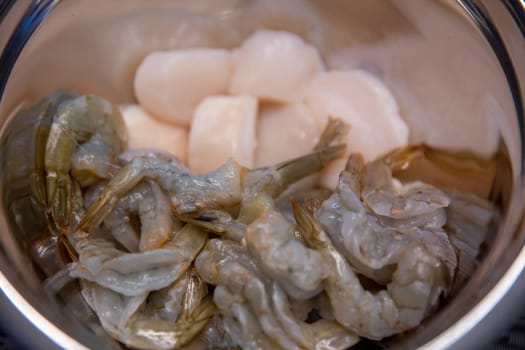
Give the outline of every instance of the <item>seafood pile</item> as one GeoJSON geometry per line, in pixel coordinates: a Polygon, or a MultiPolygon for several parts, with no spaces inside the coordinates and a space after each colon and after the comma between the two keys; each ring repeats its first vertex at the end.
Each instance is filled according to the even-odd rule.
{"type": "MultiPolygon", "coordinates": [[[[30,199],[23,204],[41,215],[34,219],[44,221],[51,235],[37,238],[39,247],[31,252],[34,262],[44,270],[46,292],[69,306],[81,302],[106,333],[126,346],[139,349],[217,348],[223,349],[347,349],[363,338],[378,340],[416,328],[473,273],[480,247],[497,210],[485,199],[440,188],[421,181],[401,182],[393,175],[430,150],[425,146],[408,146],[404,141],[380,154],[357,152],[348,138],[355,123],[325,115],[323,129],[306,153],[258,167],[242,147],[225,152],[213,162],[213,170],[201,158],[185,159],[164,150],[128,146],[128,132],[120,109],[102,98],[60,89],[21,111],[12,119],[20,125],[31,125],[29,137],[33,138],[31,177],[12,173],[32,189],[30,199]],[[316,185],[293,187],[297,182],[332,167],[338,171],[334,187],[316,185]]],[[[272,86],[236,76],[229,88],[240,95],[249,91],[259,98],[289,100],[285,110],[300,109],[292,92],[301,84],[304,70],[317,74],[322,64],[315,50],[287,36],[284,45],[298,45],[308,67],[297,67],[295,78],[285,81],[293,87],[272,86]]],[[[189,138],[189,154],[199,154],[199,146],[211,126],[199,115],[221,114],[221,109],[250,106],[251,96],[209,97],[196,108],[189,138]]],[[[254,70],[255,50],[273,32],[256,33],[237,52],[238,70],[254,70]]],[[[189,113],[169,105],[178,101],[166,100],[154,102],[159,114],[173,113],[172,118],[182,122],[189,113]]],[[[213,52],[214,70],[229,58],[226,52],[213,52]]],[[[14,140],[22,128],[6,127],[4,140],[14,140]]],[[[334,74],[351,74],[329,72],[317,77],[320,90],[334,74]]],[[[149,79],[144,64],[135,80],[149,79]]],[[[146,90],[138,93],[139,100],[162,97],[148,95],[146,90]]],[[[324,114],[322,99],[311,103],[324,114]]],[[[22,216],[12,218],[20,226],[27,219],[22,216]]],[[[197,99],[182,94],[183,104],[197,99]]],[[[15,143],[4,151],[15,152],[15,143]]],[[[253,121],[243,121],[253,129],[253,121]]],[[[220,88],[205,93],[220,93],[220,88]]]]}
{"type": "Polygon", "coordinates": [[[212,171],[231,158],[248,168],[268,166],[309,153],[316,144],[330,116],[337,117],[351,126],[343,141],[348,147],[342,158],[329,164],[317,177],[316,183],[332,189],[337,185],[338,177],[345,164],[345,158],[352,152],[359,152],[370,162],[394,149],[408,145],[409,129],[399,112],[399,107],[391,92],[381,79],[366,70],[328,68],[317,48],[293,33],[273,30],[258,30],[233,49],[205,48],[180,49],[149,53],[138,66],[134,80],[134,90],[138,104],[121,106],[121,111],[130,133],[130,149],[154,147],[176,155],[194,173],[204,173],[212,171]]]}

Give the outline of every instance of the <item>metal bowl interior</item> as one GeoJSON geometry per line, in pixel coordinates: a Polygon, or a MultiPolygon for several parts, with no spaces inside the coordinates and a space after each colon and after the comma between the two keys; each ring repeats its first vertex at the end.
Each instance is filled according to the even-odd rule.
{"type": "MultiPolygon", "coordinates": [[[[299,34],[307,41],[318,47],[328,67],[335,69],[365,69],[378,76],[390,87],[411,130],[411,141],[454,150],[468,150],[485,157],[505,149],[510,164],[501,197],[502,216],[500,226],[490,239],[481,264],[466,286],[441,310],[415,331],[389,340],[384,344],[389,347],[410,348],[422,346],[438,349],[448,347],[467,348],[487,341],[522,312],[517,301],[525,286],[525,276],[520,277],[525,261],[525,231],[521,225],[525,198],[522,185],[524,124],[522,100],[525,82],[524,8],[517,1],[415,0],[380,1],[262,0],[148,0],[79,0],[73,1],[7,1],[0,11],[0,122],[4,125],[14,109],[24,101],[32,101],[59,87],[69,87],[85,93],[95,93],[117,103],[133,103],[133,75],[140,61],[149,51],[193,47],[236,47],[247,36],[258,28],[285,30],[299,34]]],[[[5,296],[2,308],[24,318],[59,347],[113,348],[115,344],[89,330],[41,292],[41,281],[31,266],[25,247],[30,229],[14,225],[5,214],[11,204],[3,197],[3,210],[0,214],[0,286],[5,296]]],[[[36,338],[21,335],[26,331],[13,323],[6,325],[27,346],[34,347],[36,338]]],[[[0,160],[6,164],[5,153],[0,160]]]]}

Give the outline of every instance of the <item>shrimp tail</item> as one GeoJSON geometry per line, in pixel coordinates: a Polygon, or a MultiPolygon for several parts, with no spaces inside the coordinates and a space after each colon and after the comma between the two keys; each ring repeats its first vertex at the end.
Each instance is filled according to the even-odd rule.
{"type": "Polygon", "coordinates": [[[292,198],[290,201],[292,208],[294,217],[298,225],[299,231],[306,245],[310,248],[315,249],[319,249],[323,248],[327,244],[321,239],[320,235],[322,231],[320,227],[313,217],[311,213],[306,209],[304,205],[300,204],[299,202],[292,198]]]}
{"type": "Polygon", "coordinates": [[[393,172],[394,172],[406,169],[413,161],[420,158],[424,156],[428,150],[428,147],[424,145],[411,145],[394,150],[383,157],[383,158],[387,165],[389,165],[393,172]]]}
{"type": "Polygon", "coordinates": [[[273,189],[272,198],[279,194],[289,185],[305,177],[321,170],[329,162],[343,155],[346,149],[346,144],[340,144],[338,145],[330,146],[322,149],[310,154],[288,161],[282,163],[278,165],[277,170],[281,177],[281,186],[277,186],[273,189]]]}
{"type": "Polygon", "coordinates": [[[349,132],[350,126],[341,119],[330,116],[327,124],[325,128],[322,133],[318,142],[314,148],[314,151],[319,151],[331,145],[335,141],[340,141],[349,132]]]}
{"type": "Polygon", "coordinates": [[[173,333],[177,335],[175,349],[181,348],[192,341],[203,329],[215,314],[217,309],[212,297],[208,296],[202,300],[202,301],[197,307],[193,308],[193,303],[188,301],[191,297],[188,289],[185,295],[181,317],[179,319],[175,324],[173,333]]]}
{"type": "Polygon", "coordinates": [[[119,198],[141,181],[142,177],[139,170],[135,169],[133,161],[123,168],[115,175],[104,189],[95,199],[79,222],[77,229],[89,232],[89,229],[99,224],[106,215],[113,209],[119,198]]]}
{"type": "Polygon", "coordinates": [[[59,175],[55,177],[47,177],[47,186],[48,208],[56,228],[62,233],[67,232],[69,226],[71,222],[72,214],[72,188],[73,186],[71,178],[67,175],[59,175]]]}

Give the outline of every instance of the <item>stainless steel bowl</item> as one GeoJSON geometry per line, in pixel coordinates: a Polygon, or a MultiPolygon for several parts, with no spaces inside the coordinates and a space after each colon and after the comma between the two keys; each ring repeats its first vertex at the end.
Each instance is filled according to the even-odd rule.
{"type": "MultiPolygon", "coordinates": [[[[233,48],[258,27],[293,31],[319,48],[327,64],[334,68],[362,68],[380,76],[392,90],[411,129],[411,140],[452,149],[468,149],[487,156],[503,147],[508,154],[512,168],[503,189],[501,225],[489,242],[483,261],[469,282],[444,309],[415,331],[387,342],[388,347],[441,349],[446,348],[472,348],[488,342],[512,322],[523,310],[525,249],[524,206],[524,126],[523,93],[525,86],[525,11],[523,2],[508,0],[435,0],[350,1],[346,0],[82,0],[70,1],[48,0],[4,0],[0,6],[0,124],[4,124],[12,111],[23,101],[33,100],[59,87],[68,87],[105,96],[116,103],[133,102],[132,82],[134,69],[149,50],[200,46],[233,48]]],[[[24,244],[24,234],[7,219],[6,210],[9,204],[4,201],[0,217],[0,287],[2,291],[0,318],[3,326],[28,348],[110,348],[115,345],[92,332],[43,295],[40,280],[32,269],[24,244]]],[[[2,148],[0,159],[7,162],[2,148]]]]}

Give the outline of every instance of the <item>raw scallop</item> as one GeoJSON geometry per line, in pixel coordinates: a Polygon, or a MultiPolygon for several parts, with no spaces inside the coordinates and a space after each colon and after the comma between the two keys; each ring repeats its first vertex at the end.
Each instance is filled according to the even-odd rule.
{"type": "Polygon", "coordinates": [[[192,171],[200,173],[211,171],[224,164],[227,159],[232,158],[244,166],[252,168],[254,164],[254,154],[256,143],[255,131],[257,112],[257,100],[250,96],[240,96],[236,97],[226,96],[211,96],[203,100],[196,108],[190,131],[188,150],[188,165],[192,171]]]}
{"type": "Polygon", "coordinates": [[[182,128],[161,122],[151,116],[139,105],[127,105],[119,107],[127,127],[129,140],[128,141],[129,149],[153,148],[169,152],[184,162],[186,159],[187,152],[188,134],[186,130],[182,128]]]}
{"type": "Polygon", "coordinates": [[[167,122],[187,127],[191,122],[194,110],[198,103],[207,96],[225,93],[227,90],[231,72],[230,57],[230,51],[222,49],[202,49],[177,50],[151,53],[143,60],[136,73],[134,84],[135,94],[141,105],[155,116],[167,122]]]}
{"type": "Polygon", "coordinates": [[[298,103],[286,105],[274,104],[262,105],[259,117],[257,131],[257,137],[258,143],[255,155],[255,167],[267,166],[300,156],[311,152],[319,138],[321,131],[314,117],[304,104],[298,103]]]}
{"type": "MultiPolygon", "coordinates": [[[[354,152],[362,153],[366,161],[371,161],[398,147],[408,145],[409,129],[400,115],[398,105],[388,88],[377,78],[366,72],[358,70],[349,70],[347,71],[331,71],[320,74],[312,80],[305,94],[305,103],[317,119],[320,126],[324,126],[329,115],[344,119],[350,126],[350,130],[345,140],[348,146],[347,155],[354,152]]],[[[340,173],[344,167],[347,157],[343,157],[329,165],[323,172],[321,179],[321,185],[331,188],[335,188],[340,173]]]]}
{"type": "Polygon", "coordinates": [[[323,63],[316,48],[307,44],[298,36],[288,32],[264,30],[259,30],[245,41],[239,50],[235,50],[232,58],[233,68],[232,78],[229,90],[231,94],[249,94],[263,99],[279,101],[292,101],[298,99],[302,90],[315,75],[323,70],[323,63]]]}

